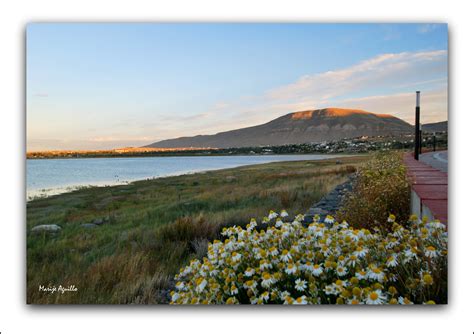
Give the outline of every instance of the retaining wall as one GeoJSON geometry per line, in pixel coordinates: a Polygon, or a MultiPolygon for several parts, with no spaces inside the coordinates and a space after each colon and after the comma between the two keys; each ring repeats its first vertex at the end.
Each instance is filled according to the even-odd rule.
{"type": "Polygon", "coordinates": [[[415,160],[411,153],[406,153],[404,157],[404,161],[407,167],[407,172],[411,187],[411,212],[421,217],[426,216],[431,220],[437,219],[447,226],[448,224],[448,174],[440,171],[420,161],[415,160]]]}

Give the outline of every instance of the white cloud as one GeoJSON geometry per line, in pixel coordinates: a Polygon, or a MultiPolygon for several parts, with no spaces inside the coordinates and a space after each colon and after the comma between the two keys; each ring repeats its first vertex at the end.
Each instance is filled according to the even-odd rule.
{"type": "Polygon", "coordinates": [[[278,100],[298,99],[310,97],[317,100],[335,98],[369,89],[382,88],[391,88],[397,85],[405,84],[422,79],[429,79],[433,76],[447,75],[447,51],[443,50],[437,51],[419,52],[415,53],[407,52],[395,54],[383,54],[347,68],[304,76],[291,84],[270,90],[266,94],[269,99],[278,100]]]}

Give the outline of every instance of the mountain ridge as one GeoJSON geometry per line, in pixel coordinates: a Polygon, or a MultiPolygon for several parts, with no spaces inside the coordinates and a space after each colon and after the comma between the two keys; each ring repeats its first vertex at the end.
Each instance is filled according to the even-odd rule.
{"type": "Polygon", "coordinates": [[[189,137],[182,137],[155,142],[143,147],[158,147],[162,148],[185,147],[206,147],[225,148],[293,144],[298,144],[310,142],[319,142],[364,136],[390,135],[395,136],[411,133],[413,128],[410,124],[392,115],[386,114],[377,114],[358,109],[324,108],[299,111],[287,114],[262,124],[244,128],[221,132],[211,135],[200,135],[189,137]]]}
{"type": "Polygon", "coordinates": [[[448,121],[443,121],[439,122],[424,124],[421,127],[423,132],[447,132],[448,130],[448,121]]]}

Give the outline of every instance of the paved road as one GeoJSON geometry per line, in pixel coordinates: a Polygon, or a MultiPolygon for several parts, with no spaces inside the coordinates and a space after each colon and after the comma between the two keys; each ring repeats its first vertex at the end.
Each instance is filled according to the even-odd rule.
{"type": "Polygon", "coordinates": [[[420,161],[421,161],[439,170],[447,173],[448,171],[448,151],[439,151],[435,152],[431,152],[425,153],[420,155],[420,161]]]}

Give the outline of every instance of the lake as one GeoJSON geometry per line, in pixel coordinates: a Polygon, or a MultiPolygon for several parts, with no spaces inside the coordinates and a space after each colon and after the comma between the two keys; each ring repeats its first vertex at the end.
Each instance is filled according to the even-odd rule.
{"type": "Polygon", "coordinates": [[[46,196],[71,191],[83,186],[101,186],[125,184],[132,181],[169,176],[250,165],[284,161],[319,160],[337,157],[342,155],[252,155],[248,156],[191,156],[169,157],[141,157],[119,158],[88,158],[66,159],[28,159],[26,163],[27,185],[26,192],[28,200],[38,196],[46,196]]]}

